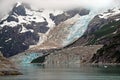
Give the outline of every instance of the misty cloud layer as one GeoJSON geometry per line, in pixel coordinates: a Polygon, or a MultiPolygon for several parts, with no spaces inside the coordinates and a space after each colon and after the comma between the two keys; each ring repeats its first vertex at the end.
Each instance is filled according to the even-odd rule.
{"type": "Polygon", "coordinates": [[[86,7],[93,8],[100,8],[111,7],[119,5],[118,3],[119,3],[118,1],[120,0],[0,0],[0,18],[7,14],[12,8],[13,6],[16,2],[20,2],[27,3],[37,8],[50,8],[50,9],[54,8],[57,9],[55,8],[60,9],[69,8],[80,7],[84,7],[88,8],[86,7]]]}

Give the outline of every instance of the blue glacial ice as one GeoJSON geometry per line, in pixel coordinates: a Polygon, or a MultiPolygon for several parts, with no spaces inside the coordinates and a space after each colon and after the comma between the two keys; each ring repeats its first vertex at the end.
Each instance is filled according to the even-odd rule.
{"type": "Polygon", "coordinates": [[[33,60],[41,56],[43,56],[43,54],[41,53],[31,53],[27,54],[23,56],[22,55],[21,63],[31,63],[32,61],[33,60]]]}
{"type": "Polygon", "coordinates": [[[64,42],[63,45],[67,45],[71,43],[81,37],[84,33],[87,28],[88,25],[91,20],[91,18],[92,20],[95,15],[92,11],[89,15],[81,16],[77,22],[71,27],[69,28],[70,32],[67,38],[64,42]]]}

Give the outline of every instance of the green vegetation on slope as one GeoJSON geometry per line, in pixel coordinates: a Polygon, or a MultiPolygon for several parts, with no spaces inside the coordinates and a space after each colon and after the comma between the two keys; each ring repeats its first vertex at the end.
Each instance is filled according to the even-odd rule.
{"type": "Polygon", "coordinates": [[[112,37],[114,35],[112,35],[117,29],[120,24],[120,21],[115,21],[111,22],[105,25],[98,30],[90,34],[90,35],[94,35],[95,37],[91,39],[88,43],[88,45],[91,45],[96,43],[97,42],[101,39],[105,37],[112,37]]]}
{"type": "Polygon", "coordinates": [[[96,54],[94,54],[90,61],[90,62],[95,63],[101,63],[99,62],[104,63],[120,63],[120,36],[119,27],[117,33],[110,38],[107,39],[109,39],[108,43],[104,45],[101,49],[98,50],[96,54]]]}

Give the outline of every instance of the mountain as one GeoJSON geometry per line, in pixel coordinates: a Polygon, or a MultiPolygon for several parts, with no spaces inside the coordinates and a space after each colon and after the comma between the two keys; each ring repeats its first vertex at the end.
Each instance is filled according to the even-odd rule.
{"type": "Polygon", "coordinates": [[[88,62],[93,63],[120,63],[120,9],[111,9],[106,12],[96,15],[90,22],[86,31],[83,36],[78,39],[77,41],[66,47],[66,48],[79,46],[82,45],[105,45],[96,52],[95,52],[92,57],[88,62]]]}
{"type": "MultiPolygon", "coordinates": [[[[60,62],[56,56],[60,57],[64,57],[66,53],[71,53],[70,56],[71,55],[75,57],[79,53],[80,56],[83,53],[81,49],[82,49],[86,48],[84,54],[77,60],[78,62],[80,58],[82,62],[98,63],[100,62],[119,62],[119,37],[117,38],[119,29],[120,21],[120,9],[116,8],[110,9],[108,11],[101,13],[98,14],[97,12],[95,13],[91,11],[84,9],[61,10],[48,10],[42,9],[38,10],[34,10],[27,5],[18,3],[18,4],[14,6],[13,10],[12,10],[7,18],[2,19],[1,24],[1,31],[8,30],[11,28],[17,32],[15,34],[11,34],[15,41],[10,42],[10,44],[6,43],[5,41],[6,37],[4,36],[2,37],[5,37],[3,41],[1,41],[5,48],[1,49],[1,50],[4,54],[4,55],[8,57],[12,55],[11,60],[18,62],[27,63],[34,62],[38,62],[42,60],[43,63],[46,58],[49,63],[49,59],[54,61],[54,58],[60,62]],[[16,18],[9,21],[9,16],[17,16],[16,18]],[[16,10],[19,6],[22,7],[20,6],[24,7],[19,12],[20,8],[16,10]],[[48,57],[44,56],[46,55],[50,55],[48,57]],[[73,53],[75,53],[76,51],[76,55],[72,54],[73,53]],[[92,51],[94,47],[94,52],[92,52],[92,51]],[[24,13],[19,13],[22,11],[24,13]],[[69,50],[73,50],[74,52],[73,52],[69,50]],[[21,54],[17,55],[15,55],[19,53],[21,54]],[[16,36],[20,36],[21,37],[16,37],[16,36]],[[55,53],[60,53],[60,55],[58,54],[55,53]],[[13,26],[13,24],[15,25],[17,26],[13,26]],[[110,49],[110,53],[108,49],[110,49]],[[23,30],[22,32],[20,31],[23,30]],[[26,34],[29,33],[31,34],[26,34]],[[115,41],[114,39],[115,36],[115,41]],[[111,44],[114,43],[116,44],[111,44]],[[103,47],[101,46],[104,45],[103,47]],[[11,52],[6,52],[9,51],[11,52]]],[[[9,34],[5,32],[4,31],[4,35],[8,35],[9,34]]],[[[65,60],[66,62],[66,57],[63,61],[65,60]]],[[[3,35],[2,31],[1,36],[3,35]]],[[[75,60],[72,62],[76,62],[75,60]]]]}
{"type": "Polygon", "coordinates": [[[115,33],[116,34],[113,34],[109,37],[105,37],[104,40],[104,42],[106,42],[103,47],[96,52],[91,59],[90,62],[95,63],[120,63],[120,22],[118,26],[117,25],[118,28],[115,33]]]}
{"type": "MultiPolygon", "coordinates": [[[[59,25],[63,23],[66,24],[66,22],[65,21],[70,19],[77,15],[81,16],[88,15],[90,11],[85,9],[80,9],[64,10],[66,11],[60,10],[44,10],[46,9],[33,10],[29,5],[24,3],[19,3],[18,1],[17,5],[16,3],[10,13],[2,19],[1,18],[0,25],[0,50],[3,54],[5,57],[9,57],[17,54],[21,52],[23,52],[28,49],[32,47],[34,47],[39,45],[46,40],[47,40],[46,37],[47,37],[49,33],[49,37],[50,36],[49,32],[54,29],[54,28],[59,26],[59,25]]],[[[54,32],[53,34],[55,34],[54,32]]]]}
{"type": "MultiPolygon", "coordinates": [[[[47,64],[65,64],[65,63],[69,64],[78,62],[79,63],[120,63],[120,9],[111,9],[106,12],[96,15],[90,22],[87,29],[81,37],[77,40],[71,44],[61,49],[53,51],[47,58],[46,61],[47,64]]],[[[37,58],[36,63],[39,59],[41,58],[37,58]]]]}
{"type": "Polygon", "coordinates": [[[73,43],[73,45],[71,44],[70,46],[86,45],[101,44],[105,44],[102,39],[105,37],[110,36],[110,35],[115,33],[118,28],[118,26],[120,22],[120,9],[115,8],[113,9],[109,9],[107,12],[101,13],[97,15],[89,22],[88,27],[84,34],[79,39],[73,43]]]}

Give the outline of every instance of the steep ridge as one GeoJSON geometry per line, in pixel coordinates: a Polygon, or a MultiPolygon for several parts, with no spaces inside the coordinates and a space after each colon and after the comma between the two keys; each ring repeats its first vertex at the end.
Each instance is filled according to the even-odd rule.
{"type": "Polygon", "coordinates": [[[96,54],[94,54],[90,61],[90,62],[95,63],[120,63],[120,22],[118,26],[117,25],[118,29],[117,28],[116,33],[112,34],[110,37],[106,37],[103,39],[105,43],[106,42],[105,44],[104,42],[104,46],[100,49],[98,50],[96,54]]]}

